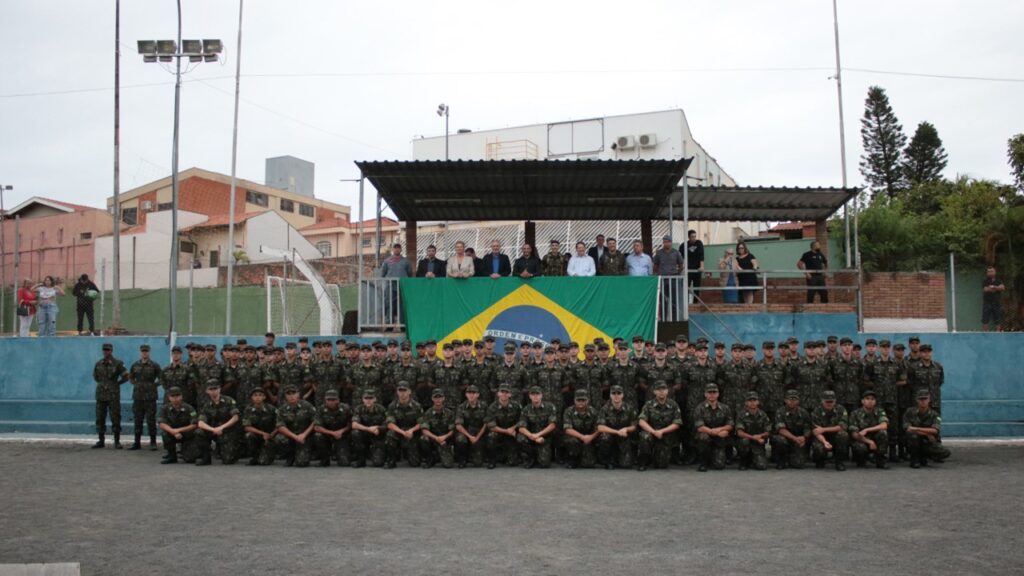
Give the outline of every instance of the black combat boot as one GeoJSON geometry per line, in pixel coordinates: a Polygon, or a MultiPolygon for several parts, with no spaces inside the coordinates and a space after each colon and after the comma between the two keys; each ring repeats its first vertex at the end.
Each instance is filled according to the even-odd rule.
{"type": "Polygon", "coordinates": [[[94,444],[93,444],[91,448],[96,449],[100,449],[105,447],[105,433],[98,433],[98,441],[94,444]]]}
{"type": "Polygon", "coordinates": [[[174,464],[178,462],[176,451],[176,449],[172,447],[167,450],[165,457],[161,460],[161,464],[174,464]]]}
{"type": "Polygon", "coordinates": [[[141,450],[141,433],[135,433],[134,437],[134,441],[129,450],[141,450]]]}
{"type": "Polygon", "coordinates": [[[150,437],[149,447],[150,451],[156,451],[158,450],[156,436],[151,434],[150,437]]]}
{"type": "Polygon", "coordinates": [[[123,448],[120,442],[120,432],[115,432],[114,435],[114,448],[119,450],[123,448]]]}

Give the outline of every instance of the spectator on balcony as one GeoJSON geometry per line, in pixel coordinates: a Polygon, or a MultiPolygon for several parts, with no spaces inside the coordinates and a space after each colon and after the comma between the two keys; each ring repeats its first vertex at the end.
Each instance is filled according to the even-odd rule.
{"type": "Polygon", "coordinates": [[[607,242],[608,244],[608,249],[601,258],[598,268],[600,275],[605,276],[622,276],[627,274],[626,256],[617,250],[617,242],[615,238],[609,238],[607,242]]]}
{"type": "Polygon", "coordinates": [[[736,247],[736,264],[740,271],[737,274],[741,292],[745,304],[753,304],[754,293],[759,284],[757,271],[758,269],[758,263],[756,259],[749,251],[744,242],[739,242],[736,247]]]}
{"type": "Polygon", "coordinates": [[[477,257],[476,254],[475,249],[471,247],[467,247],[465,251],[466,255],[472,258],[474,269],[474,276],[479,277],[486,277],[487,275],[482,267],[482,259],[477,257]]]}
{"type": "Polygon", "coordinates": [[[719,262],[719,269],[722,270],[721,277],[725,282],[727,289],[723,291],[723,302],[729,304],[734,304],[739,302],[739,294],[735,288],[737,284],[735,271],[738,269],[734,255],[734,250],[727,248],[719,262]]]}
{"type": "Polygon", "coordinates": [[[56,302],[56,297],[65,295],[64,288],[56,284],[55,279],[51,276],[46,276],[42,283],[35,286],[34,289],[37,294],[39,319],[37,319],[39,330],[39,336],[56,336],[56,325],[59,308],[56,302]]]}
{"type": "Polygon", "coordinates": [[[986,269],[986,276],[983,282],[983,294],[982,323],[983,331],[989,331],[989,323],[993,324],[994,331],[1002,331],[1001,324],[1002,318],[1001,297],[1005,289],[1004,283],[996,278],[996,271],[995,267],[991,266],[986,269]]]}
{"type": "Polygon", "coordinates": [[[541,260],[535,254],[532,246],[528,243],[524,243],[522,247],[522,256],[516,259],[512,271],[512,275],[525,279],[543,275],[541,260]]]}
{"type": "Polygon", "coordinates": [[[798,268],[805,271],[806,284],[808,288],[806,302],[810,304],[814,302],[815,294],[819,295],[821,304],[828,304],[828,293],[826,286],[825,275],[828,269],[828,263],[827,258],[822,252],[820,243],[816,240],[810,243],[811,249],[803,254],[797,264],[798,268]]]}
{"type": "Polygon", "coordinates": [[[599,270],[601,258],[602,258],[607,250],[605,246],[605,238],[603,234],[598,234],[595,239],[595,246],[590,248],[587,253],[594,261],[595,270],[599,270]]]}
{"type": "MultiPolygon", "coordinates": [[[[664,235],[662,247],[652,256],[654,274],[664,277],[678,276],[683,272],[685,264],[681,253],[673,248],[671,236],[664,235]]],[[[679,293],[682,289],[682,284],[671,278],[662,278],[662,309],[661,313],[663,321],[677,321],[677,314],[679,299],[679,293]]]]}
{"type": "Polygon", "coordinates": [[[446,276],[446,269],[447,263],[443,260],[436,258],[436,247],[433,245],[428,245],[426,252],[426,258],[420,261],[417,268],[416,277],[425,278],[442,278],[446,276]]]}
{"type": "Polygon", "coordinates": [[[512,270],[510,261],[507,255],[501,253],[501,246],[499,241],[495,239],[491,243],[491,252],[481,258],[481,269],[482,273],[492,278],[497,278],[511,275],[512,270]]]}
{"type": "Polygon", "coordinates": [[[585,244],[582,242],[577,242],[575,246],[575,253],[569,260],[567,271],[567,275],[573,277],[589,277],[596,275],[596,269],[593,258],[587,253],[585,244]]]}
{"type": "Polygon", "coordinates": [[[647,276],[653,274],[653,262],[650,256],[643,251],[643,243],[639,240],[633,241],[633,252],[625,258],[629,276],[647,276]]]}
{"type": "Polygon", "coordinates": [[[17,302],[18,308],[17,313],[19,321],[19,330],[18,335],[21,337],[28,337],[32,321],[35,316],[37,311],[36,307],[37,299],[31,280],[24,278],[17,294],[17,302]]]}
{"type": "Polygon", "coordinates": [[[72,292],[76,299],[77,329],[79,335],[83,335],[83,319],[87,317],[89,328],[89,335],[95,335],[94,306],[94,300],[99,291],[98,287],[90,280],[87,274],[82,274],[75,285],[72,292]]]}
{"type": "Polygon", "coordinates": [[[381,265],[380,272],[380,276],[384,278],[399,278],[410,277],[413,275],[411,265],[407,259],[402,257],[402,245],[396,242],[392,248],[392,255],[381,265]]]}
{"type": "Polygon", "coordinates": [[[448,259],[446,265],[446,276],[450,278],[466,278],[473,277],[476,273],[475,258],[469,254],[464,242],[460,240],[455,243],[455,255],[448,259]]]}
{"type": "Polygon", "coordinates": [[[692,294],[697,295],[700,287],[704,270],[704,245],[702,241],[697,238],[697,232],[689,229],[686,247],[687,253],[686,260],[688,271],[688,286],[692,286],[692,294]]]}

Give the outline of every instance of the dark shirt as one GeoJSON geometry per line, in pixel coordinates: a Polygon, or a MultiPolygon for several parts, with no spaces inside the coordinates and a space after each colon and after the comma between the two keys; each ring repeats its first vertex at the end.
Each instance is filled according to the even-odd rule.
{"type": "Polygon", "coordinates": [[[436,258],[432,259],[424,259],[419,262],[416,274],[417,277],[425,277],[428,272],[432,272],[437,277],[446,277],[446,261],[436,258]]]}
{"type": "Polygon", "coordinates": [[[699,269],[705,258],[704,255],[704,246],[702,240],[687,240],[687,265],[688,269],[693,270],[699,269]]]}
{"type": "Polygon", "coordinates": [[[481,260],[481,275],[486,276],[496,273],[500,276],[509,276],[511,272],[511,267],[508,256],[500,253],[496,256],[492,253],[487,253],[481,260]]]}
{"type": "MultiPolygon", "coordinates": [[[[1000,304],[1002,293],[1000,292],[987,292],[983,291],[983,304],[991,306],[1000,304]]],[[[999,286],[1003,285],[1003,282],[994,278],[988,278],[987,275],[983,281],[983,289],[992,286],[999,286]]]]}
{"type": "Polygon", "coordinates": [[[513,266],[512,273],[513,276],[519,276],[522,272],[526,271],[535,276],[539,276],[542,275],[542,263],[534,254],[529,257],[523,257],[517,258],[513,266]]]}
{"type": "Polygon", "coordinates": [[[607,251],[607,247],[605,246],[599,247],[595,245],[589,248],[586,254],[591,257],[594,261],[595,266],[595,270],[599,276],[600,274],[600,261],[602,257],[607,251]]]}
{"type": "Polygon", "coordinates": [[[827,258],[822,252],[808,251],[801,256],[800,262],[802,262],[806,270],[823,270],[827,269],[828,263],[827,258]]]}

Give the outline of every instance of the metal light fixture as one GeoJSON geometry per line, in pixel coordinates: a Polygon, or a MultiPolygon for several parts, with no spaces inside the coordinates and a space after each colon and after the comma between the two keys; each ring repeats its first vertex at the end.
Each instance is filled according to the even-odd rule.
{"type": "Polygon", "coordinates": [[[216,62],[218,59],[218,55],[216,54],[204,54],[202,59],[206,62],[216,62]]]}
{"type": "Polygon", "coordinates": [[[442,103],[438,106],[437,110],[437,114],[440,118],[441,117],[447,114],[448,110],[448,108],[446,104],[442,103]]]}
{"type": "Polygon", "coordinates": [[[203,52],[206,54],[219,54],[223,51],[223,46],[221,40],[217,39],[205,39],[202,41],[203,47],[203,52]]]}
{"type": "Polygon", "coordinates": [[[199,40],[182,40],[182,53],[189,55],[200,55],[203,51],[203,43],[199,40]]]}
{"type": "Polygon", "coordinates": [[[172,56],[177,53],[177,43],[173,40],[159,40],[155,42],[157,47],[156,51],[159,56],[172,56]]]}
{"type": "Polygon", "coordinates": [[[157,52],[157,45],[156,41],[150,40],[141,40],[137,42],[137,49],[138,53],[144,56],[154,55],[155,56],[157,52]]]}

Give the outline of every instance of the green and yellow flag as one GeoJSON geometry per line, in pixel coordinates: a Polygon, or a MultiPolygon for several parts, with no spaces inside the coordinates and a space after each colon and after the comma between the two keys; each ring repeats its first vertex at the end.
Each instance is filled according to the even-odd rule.
{"type": "Polygon", "coordinates": [[[468,338],[477,341],[488,335],[496,338],[496,348],[500,350],[505,341],[550,343],[556,337],[563,342],[576,341],[582,345],[599,337],[610,343],[614,337],[629,338],[637,334],[649,340],[655,336],[658,278],[621,276],[581,278],[499,278],[442,279],[406,278],[401,279],[402,306],[405,312],[408,337],[413,343],[435,338],[439,342],[468,338]]]}

